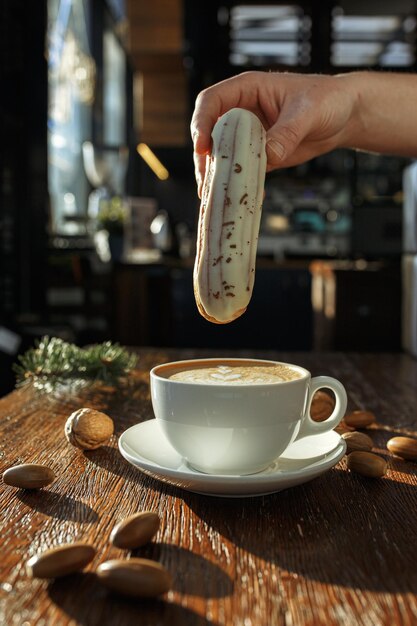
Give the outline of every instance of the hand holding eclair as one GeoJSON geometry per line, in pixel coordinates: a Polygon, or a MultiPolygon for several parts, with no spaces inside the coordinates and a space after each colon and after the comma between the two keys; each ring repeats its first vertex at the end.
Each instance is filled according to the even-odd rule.
{"type": "Polygon", "coordinates": [[[413,74],[378,72],[355,72],[333,76],[264,72],[253,71],[241,74],[221,82],[201,92],[198,96],[191,124],[191,133],[193,137],[196,175],[200,198],[205,174],[206,156],[211,150],[211,132],[218,118],[231,108],[240,107],[253,112],[262,122],[266,132],[267,171],[299,164],[319,155],[340,147],[404,156],[417,157],[417,126],[415,122],[415,103],[417,99],[417,76],[413,74]]]}
{"type": "Polygon", "coordinates": [[[194,291],[198,309],[205,318],[214,323],[228,323],[243,314],[250,300],[254,281],[256,251],[265,171],[292,166],[339,147],[352,148],[408,156],[417,156],[417,126],[414,122],[417,93],[417,76],[382,72],[356,72],[334,76],[247,72],[208,88],[199,94],[191,123],[198,190],[201,202],[194,273],[194,291]],[[240,164],[243,155],[247,160],[243,171],[240,164]],[[235,148],[241,146],[238,157],[235,148]],[[249,204],[251,211],[243,211],[249,204]]]}

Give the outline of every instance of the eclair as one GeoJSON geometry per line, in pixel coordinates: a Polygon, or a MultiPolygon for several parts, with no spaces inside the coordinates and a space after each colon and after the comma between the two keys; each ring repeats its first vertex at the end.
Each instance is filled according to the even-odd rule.
{"type": "Polygon", "coordinates": [[[213,145],[211,155],[207,156],[206,172],[199,215],[196,254],[193,277],[194,291],[197,307],[202,316],[213,323],[224,324],[232,321],[244,313],[250,301],[254,285],[256,254],[261,215],[266,168],[266,135],[264,127],[257,116],[245,109],[233,108],[219,118],[212,132],[213,145]]]}

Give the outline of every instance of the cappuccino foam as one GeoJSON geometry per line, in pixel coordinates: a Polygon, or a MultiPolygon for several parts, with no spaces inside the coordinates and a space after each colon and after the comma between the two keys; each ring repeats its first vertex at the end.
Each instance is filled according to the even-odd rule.
{"type": "Polygon", "coordinates": [[[195,365],[189,368],[179,369],[170,372],[166,372],[165,376],[171,380],[190,383],[209,384],[239,385],[256,384],[269,384],[294,380],[300,378],[301,374],[296,370],[281,364],[264,364],[252,363],[244,364],[241,362],[237,364],[231,363],[214,364],[210,366],[207,362],[198,367],[195,365]]]}

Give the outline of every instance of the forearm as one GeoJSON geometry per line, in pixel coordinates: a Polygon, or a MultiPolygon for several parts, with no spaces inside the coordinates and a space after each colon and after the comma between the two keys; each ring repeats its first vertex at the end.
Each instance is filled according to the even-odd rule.
{"type": "Polygon", "coordinates": [[[355,93],[355,101],[354,114],[341,137],[340,143],[341,147],[348,147],[366,151],[410,157],[417,157],[417,75],[381,72],[355,72],[338,76],[347,90],[355,93]]]}

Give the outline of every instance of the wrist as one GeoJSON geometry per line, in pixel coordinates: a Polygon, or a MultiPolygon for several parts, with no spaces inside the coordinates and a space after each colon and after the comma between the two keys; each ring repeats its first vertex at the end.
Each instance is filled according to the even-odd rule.
{"type": "Polygon", "coordinates": [[[369,72],[352,72],[345,74],[340,74],[335,76],[339,82],[340,88],[344,91],[346,100],[349,102],[350,112],[348,120],[340,134],[338,142],[338,147],[343,148],[356,148],[360,146],[361,140],[366,132],[367,127],[366,118],[366,106],[363,87],[369,79],[369,72]]]}

